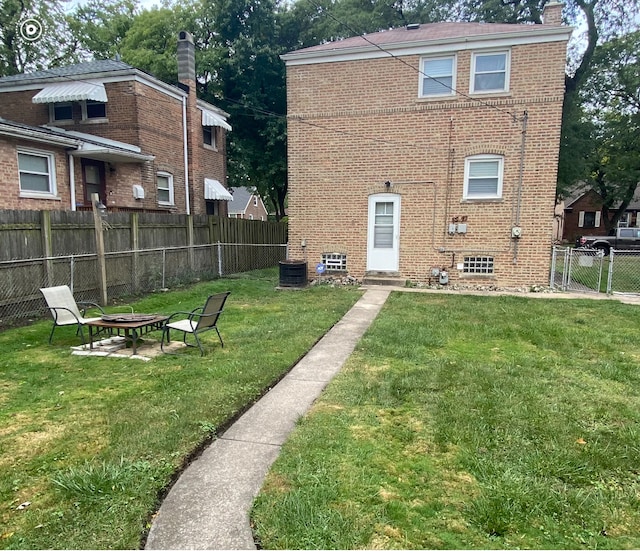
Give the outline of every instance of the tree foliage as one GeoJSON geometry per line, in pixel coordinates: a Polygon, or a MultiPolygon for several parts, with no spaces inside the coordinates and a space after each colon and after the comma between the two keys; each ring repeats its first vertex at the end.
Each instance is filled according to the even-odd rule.
{"type": "Polygon", "coordinates": [[[0,0],[0,77],[72,63],[78,59],[75,44],[75,37],[70,33],[62,3],[56,0],[0,0]],[[28,27],[29,23],[36,27],[28,27]]]}

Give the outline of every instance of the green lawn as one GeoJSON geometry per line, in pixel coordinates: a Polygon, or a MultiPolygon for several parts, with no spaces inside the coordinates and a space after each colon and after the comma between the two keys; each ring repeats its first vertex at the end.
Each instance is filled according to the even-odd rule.
{"type": "Polygon", "coordinates": [[[70,327],[56,330],[53,346],[47,343],[51,325],[49,320],[0,333],[0,548],[10,549],[138,549],[164,489],[193,453],[280,377],[353,305],[362,292],[351,288],[312,287],[302,291],[276,291],[277,271],[272,270],[203,283],[191,288],[152,295],[135,303],[136,312],[169,314],[179,310],[191,310],[201,305],[209,293],[232,291],[218,325],[226,346],[221,348],[215,332],[203,335],[207,355],[201,358],[196,348],[183,356],[161,356],[150,361],[72,356],[69,347],[80,342],[70,327]]]}
{"type": "Polygon", "coordinates": [[[265,549],[640,549],[640,342],[639,307],[604,301],[393,293],[342,372],[334,379],[312,411],[303,418],[269,474],[251,515],[256,535],[265,549]]]}

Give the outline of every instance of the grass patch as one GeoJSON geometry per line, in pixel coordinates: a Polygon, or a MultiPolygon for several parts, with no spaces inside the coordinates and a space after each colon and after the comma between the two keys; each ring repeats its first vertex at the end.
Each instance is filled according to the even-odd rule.
{"type": "Polygon", "coordinates": [[[362,293],[352,288],[313,287],[300,291],[276,291],[277,271],[269,270],[202,283],[190,288],[151,295],[135,303],[138,313],[167,313],[199,307],[210,293],[232,291],[219,324],[225,347],[221,348],[215,332],[202,335],[206,354],[203,358],[196,348],[181,356],[162,355],[148,362],[128,359],[71,356],[70,347],[80,342],[72,328],[57,328],[53,346],[47,343],[52,322],[46,321],[0,333],[0,547],[7,549],[138,549],[160,495],[191,454],[215,435],[221,427],[283,375],[355,302],[362,293]]]}
{"type": "Polygon", "coordinates": [[[635,323],[638,308],[613,302],[393,293],[340,375],[329,386],[316,406],[300,423],[270,473],[254,506],[252,521],[261,545],[267,549],[632,549],[640,548],[640,372],[640,329],[635,323]]]}

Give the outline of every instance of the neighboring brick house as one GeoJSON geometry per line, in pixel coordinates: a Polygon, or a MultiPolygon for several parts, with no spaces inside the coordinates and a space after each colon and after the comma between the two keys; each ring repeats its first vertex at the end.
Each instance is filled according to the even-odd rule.
{"type": "Polygon", "coordinates": [[[545,24],[440,23],[415,25],[319,45],[286,54],[288,111],[289,217],[290,259],[307,260],[310,273],[321,260],[329,270],[346,272],[359,279],[391,275],[398,280],[435,281],[515,286],[548,283],[553,230],[556,182],[567,44],[572,29],[561,25],[561,4],[553,3],[545,9],[545,24]]]}
{"type": "Polygon", "coordinates": [[[226,215],[230,195],[226,189],[226,131],[231,130],[226,113],[214,106],[196,98],[194,43],[190,33],[181,31],[178,42],[178,86],[169,85],[142,71],[120,61],[106,60],[87,62],[70,66],[0,78],[0,169],[0,208],[22,209],[72,210],[89,208],[91,193],[97,193],[108,209],[226,215]]]}
{"type": "MultiPolygon", "coordinates": [[[[581,235],[606,235],[607,231],[604,222],[604,210],[602,197],[592,189],[584,188],[578,190],[564,201],[564,211],[563,240],[572,243],[581,235]]],[[[618,221],[617,227],[640,227],[640,186],[636,191],[634,198],[618,221]]]]}
{"type": "Polygon", "coordinates": [[[235,187],[230,190],[234,199],[228,203],[228,216],[231,218],[246,219],[262,221],[267,221],[268,217],[268,213],[264,204],[260,196],[255,190],[251,190],[246,187],[235,187]]]}

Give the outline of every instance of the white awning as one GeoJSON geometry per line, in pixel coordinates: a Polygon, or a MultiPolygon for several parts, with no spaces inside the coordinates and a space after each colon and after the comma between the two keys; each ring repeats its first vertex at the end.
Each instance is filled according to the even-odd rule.
{"type": "Polygon", "coordinates": [[[229,201],[233,200],[233,196],[229,192],[219,181],[213,179],[205,178],[204,187],[204,196],[205,200],[220,200],[229,201]]]}
{"type": "Polygon", "coordinates": [[[59,83],[46,86],[32,98],[32,102],[42,104],[60,102],[67,102],[85,100],[91,100],[101,102],[107,102],[107,96],[103,83],[98,83],[74,81],[75,82],[59,83]]]}
{"type": "Polygon", "coordinates": [[[232,131],[232,127],[227,123],[224,117],[211,111],[207,110],[201,109],[202,113],[202,126],[215,126],[222,127],[228,131],[232,131]]]}

